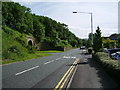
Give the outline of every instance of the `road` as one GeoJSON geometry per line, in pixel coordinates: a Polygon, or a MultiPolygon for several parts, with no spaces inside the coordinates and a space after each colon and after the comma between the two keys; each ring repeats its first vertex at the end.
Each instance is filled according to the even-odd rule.
{"type": "MultiPolygon", "coordinates": [[[[80,78],[76,81],[76,80],[80,72],[83,73],[82,75],[84,74],[88,74],[88,72],[87,72],[90,66],[89,67],[83,66],[87,68],[85,68],[79,67],[82,66],[78,64],[80,64],[80,61],[88,59],[88,57],[91,57],[91,55],[87,55],[81,54],[86,51],[83,51],[78,49],[75,49],[60,53],[53,53],[53,55],[51,56],[44,57],[42,58],[34,59],[26,61],[19,62],[2,66],[2,84],[3,88],[28,88],[26,89],[35,88],[58,88],[62,87],[65,88],[66,83],[70,80],[73,82],[69,84],[71,84],[71,88],[75,88],[79,86],[80,84],[81,83],[79,83],[75,85],[76,82],[78,82],[78,81],[81,82],[85,81],[84,83],[84,84],[87,83],[88,87],[90,83],[92,80],[92,83],[95,84],[94,87],[97,85],[98,88],[101,87],[102,82],[98,82],[100,81],[96,79],[98,78],[97,74],[99,73],[95,73],[93,74],[96,74],[91,77],[88,78],[91,78],[90,82],[89,81],[86,81],[87,79],[85,79],[86,77],[87,76],[80,78]],[[74,71],[75,76],[74,74],[73,80],[71,80],[71,78],[73,74],[74,71]],[[82,72],[78,69],[82,68],[82,72]],[[96,77],[93,76],[97,75],[96,76],[96,77]],[[76,73],[75,71],[76,69],[76,73]],[[86,70],[83,70],[84,69],[86,70]],[[80,79],[82,80],[79,80],[80,79]],[[63,80],[65,81],[62,81],[63,80]]],[[[91,74],[94,72],[89,72],[89,74],[91,74]]],[[[83,84],[82,82],[81,86],[80,89],[82,86],[83,84]]],[[[92,67],[93,69],[97,67],[92,67]]],[[[109,79],[108,82],[106,83],[109,83],[109,79]]]]}
{"type": "Polygon", "coordinates": [[[61,53],[57,53],[51,56],[45,57],[39,59],[35,59],[21,62],[16,63],[7,65],[4,65],[2,68],[2,84],[3,88],[54,88],[60,80],[65,73],[70,67],[70,66],[74,61],[77,57],[82,57],[82,55],[80,56],[79,51],[79,49],[76,49],[61,53]]]}

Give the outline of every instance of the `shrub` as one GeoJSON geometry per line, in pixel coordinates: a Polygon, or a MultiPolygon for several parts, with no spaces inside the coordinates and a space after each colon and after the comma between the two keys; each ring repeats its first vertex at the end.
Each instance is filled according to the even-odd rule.
{"type": "Polygon", "coordinates": [[[98,52],[97,54],[93,56],[93,59],[98,61],[100,64],[111,77],[120,85],[120,81],[119,83],[120,79],[120,75],[119,77],[120,73],[120,61],[111,59],[109,56],[109,54],[101,52],[98,52]]]}
{"type": "Polygon", "coordinates": [[[11,46],[8,50],[8,52],[19,53],[20,53],[19,48],[18,50],[17,46],[11,46]]]}
{"type": "Polygon", "coordinates": [[[16,37],[15,40],[16,40],[21,44],[23,44],[21,45],[25,47],[25,41],[24,41],[18,37],[16,37]]]}
{"type": "Polygon", "coordinates": [[[36,50],[35,47],[33,47],[29,45],[28,44],[27,48],[30,54],[31,53],[35,53],[36,50]]]}
{"type": "Polygon", "coordinates": [[[92,54],[92,49],[89,48],[88,51],[89,54],[92,54]]]}

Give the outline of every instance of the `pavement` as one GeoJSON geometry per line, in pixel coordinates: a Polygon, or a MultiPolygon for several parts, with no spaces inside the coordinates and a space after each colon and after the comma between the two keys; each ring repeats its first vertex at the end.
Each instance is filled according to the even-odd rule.
{"type": "Polygon", "coordinates": [[[98,62],[93,60],[92,60],[89,56],[81,60],[78,64],[78,66],[75,74],[71,84],[70,88],[118,88],[118,86],[112,79],[104,70],[99,64],[98,62]]]}
{"type": "Polygon", "coordinates": [[[91,60],[90,61],[91,55],[87,55],[83,54],[87,51],[84,50],[81,50],[77,48],[78,49],[75,49],[60,53],[56,53],[51,56],[44,57],[36,59],[29,60],[27,61],[19,62],[2,66],[2,86],[4,89],[7,88],[24,88],[28,89],[41,88],[50,88],[61,87],[65,88],[68,84],[66,84],[70,81],[72,81],[69,85],[70,88],[96,88],[113,87],[117,87],[116,83],[111,79],[99,65],[99,64],[91,60]],[[80,60],[79,62],[76,60],[80,60]],[[72,73],[75,72],[74,74],[72,73]],[[71,78],[72,76],[72,80],[71,78]],[[77,63],[79,64],[76,64],[77,63]]]}

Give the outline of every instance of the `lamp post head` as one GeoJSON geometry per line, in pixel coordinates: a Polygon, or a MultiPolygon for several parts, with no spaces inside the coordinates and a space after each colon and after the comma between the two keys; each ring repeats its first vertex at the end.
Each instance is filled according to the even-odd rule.
{"type": "Polygon", "coordinates": [[[78,13],[75,11],[73,11],[73,13],[78,13]]]}

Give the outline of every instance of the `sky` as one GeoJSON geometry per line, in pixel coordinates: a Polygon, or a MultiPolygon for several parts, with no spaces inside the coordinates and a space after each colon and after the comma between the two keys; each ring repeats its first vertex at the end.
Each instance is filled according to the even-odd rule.
{"type": "MultiPolygon", "coordinates": [[[[80,13],[72,13],[73,11],[82,12],[92,12],[93,16],[93,31],[95,32],[97,28],[97,26],[99,26],[101,30],[102,34],[102,36],[109,36],[109,35],[114,33],[118,33],[118,2],[112,2],[114,1],[108,2],[109,1],[103,2],[92,2],[94,1],[88,2],[89,1],[83,2],[79,1],[73,2],[63,2],[65,1],[59,2],[45,2],[41,1],[39,2],[19,2],[20,4],[25,6],[31,8],[32,12],[38,15],[45,16],[49,17],[59,22],[67,24],[70,31],[74,33],[77,37],[82,38],[88,38],[88,35],[91,31],[91,25],[90,18],[91,18],[90,14],[80,13]]],[[[17,0],[12,0],[15,1],[17,0]]]]}

